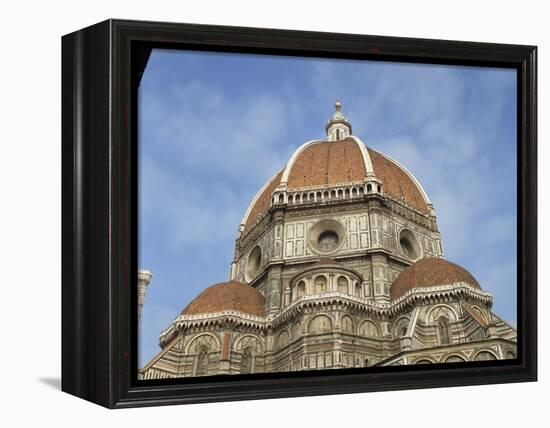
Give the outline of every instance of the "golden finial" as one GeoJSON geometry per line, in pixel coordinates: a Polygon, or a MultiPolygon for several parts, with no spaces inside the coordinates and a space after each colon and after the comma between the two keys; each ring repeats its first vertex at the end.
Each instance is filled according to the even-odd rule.
{"type": "Polygon", "coordinates": [[[341,100],[336,100],[335,105],[336,110],[340,111],[339,110],[341,109],[342,105],[343,104],[339,101],[341,100]]]}

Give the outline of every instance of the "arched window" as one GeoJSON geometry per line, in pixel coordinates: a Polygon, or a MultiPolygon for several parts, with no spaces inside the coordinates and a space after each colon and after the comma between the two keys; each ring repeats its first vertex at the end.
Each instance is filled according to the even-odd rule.
{"type": "Polygon", "coordinates": [[[355,295],[359,297],[362,297],[362,291],[361,286],[360,284],[356,282],[355,285],[355,295]]]}
{"type": "Polygon", "coordinates": [[[369,194],[372,190],[372,186],[371,184],[367,184],[367,191],[369,194]]]}
{"type": "Polygon", "coordinates": [[[248,347],[243,350],[241,358],[240,371],[240,373],[252,373],[252,353],[249,347],[248,347]]]}
{"type": "Polygon", "coordinates": [[[450,337],[449,324],[448,319],[444,317],[440,317],[437,322],[437,328],[439,340],[440,345],[446,345],[450,344],[450,337]]]}
{"type": "Polygon", "coordinates": [[[317,245],[318,249],[325,252],[331,252],[337,248],[340,240],[337,233],[331,230],[326,230],[319,235],[317,245]]]}
{"type": "Polygon", "coordinates": [[[291,203],[293,202],[293,197],[294,196],[290,195],[288,197],[288,202],[291,203]]]}
{"type": "Polygon", "coordinates": [[[308,329],[308,333],[324,333],[332,331],[332,321],[328,316],[324,315],[318,315],[310,321],[308,329]]]}
{"type": "Polygon", "coordinates": [[[339,189],[338,192],[338,198],[342,198],[343,197],[343,193],[342,189],[339,189]]]}
{"type": "Polygon", "coordinates": [[[338,129],[336,129],[336,139],[339,140],[340,140],[340,130],[338,129]]]}
{"type": "Polygon", "coordinates": [[[379,185],[377,185],[377,192],[380,193],[381,193],[381,186],[379,185]]]}
{"type": "Polygon", "coordinates": [[[328,199],[329,195],[328,191],[325,191],[324,194],[324,199],[328,199]]]}
{"type": "Polygon", "coordinates": [[[321,192],[317,192],[316,196],[317,198],[317,200],[321,200],[322,198],[322,194],[321,192]]]}
{"type": "Polygon", "coordinates": [[[373,322],[369,320],[364,320],[366,321],[363,321],[359,328],[359,334],[366,337],[373,338],[371,337],[377,338],[381,337],[378,329],[374,322],[373,322]]]}
{"type": "Polygon", "coordinates": [[[345,189],[345,197],[348,198],[350,197],[350,191],[349,189],[345,189]]]}
{"type": "Polygon", "coordinates": [[[341,325],[342,331],[348,333],[353,333],[354,328],[352,319],[348,316],[344,316],[343,318],[342,316],[341,325]]]}
{"type": "Polygon", "coordinates": [[[279,335],[276,342],[276,349],[279,350],[287,346],[290,342],[290,338],[289,333],[285,330],[283,330],[279,335]]]}
{"type": "Polygon", "coordinates": [[[208,370],[208,354],[207,349],[203,347],[204,348],[200,348],[199,352],[197,354],[196,361],[195,372],[197,376],[206,375],[208,370]]]}
{"type": "Polygon", "coordinates": [[[332,190],[330,194],[331,199],[332,198],[335,198],[336,196],[336,191],[334,190],[332,190]]]}
{"type": "Polygon", "coordinates": [[[409,319],[405,317],[403,317],[398,320],[394,326],[394,337],[397,338],[401,338],[406,336],[407,334],[408,327],[409,323],[409,319]]]}
{"type": "Polygon", "coordinates": [[[296,287],[296,298],[299,298],[305,295],[305,283],[303,280],[299,282],[296,287]]]}
{"type": "Polygon", "coordinates": [[[356,188],[352,188],[352,197],[356,197],[357,195],[357,190],[356,188]]]}
{"type": "Polygon", "coordinates": [[[284,198],[283,194],[280,194],[279,197],[279,203],[283,203],[284,202],[284,198]]]}
{"type": "Polygon", "coordinates": [[[348,285],[348,281],[344,276],[340,276],[339,278],[338,276],[337,285],[338,291],[342,293],[349,293],[348,285]]]}
{"type": "Polygon", "coordinates": [[[295,198],[296,202],[296,203],[300,203],[300,194],[297,194],[295,198]]]}
{"type": "Polygon", "coordinates": [[[302,201],[304,202],[308,201],[308,194],[303,194],[302,197],[302,201]]]}
{"type": "Polygon", "coordinates": [[[323,293],[326,291],[327,287],[327,280],[325,276],[321,275],[320,275],[315,278],[314,284],[315,292],[316,293],[323,293]]]}

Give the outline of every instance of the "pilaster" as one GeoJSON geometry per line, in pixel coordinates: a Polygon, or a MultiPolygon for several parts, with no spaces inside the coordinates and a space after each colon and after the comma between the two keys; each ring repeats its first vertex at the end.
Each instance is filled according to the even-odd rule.
{"type": "Polygon", "coordinates": [[[388,275],[388,265],[387,256],[383,254],[374,254],[371,256],[372,264],[372,277],[374,300],[379,303],[390,303],[388,275]]]}

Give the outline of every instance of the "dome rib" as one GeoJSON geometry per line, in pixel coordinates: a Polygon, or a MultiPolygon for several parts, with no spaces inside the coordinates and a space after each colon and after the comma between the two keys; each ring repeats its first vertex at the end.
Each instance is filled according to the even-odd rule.
{"type": "Polygon", "coordinates": [[[356,141],[357,144],[361,152],[365,164],[365,168],[366,174],[369,174],[374,173],[373,165],[366,146],[361,139],[355,136],[352,135],[349,137],[356,141]]]}
{"type": "Polygon", "coordinates": [[[268,210],[270,206],[270,199],[272,194],[279,184],[283,171],[282,169],[270,179],[260,190],[250,204],[245,214],[241,223],[245,230],[249,230],[256,221],[259,216],[260,216],[268,210]]]}
{"type": "Polygon", "coordinates": [[[289,175],[293,165],[297,157],[308,147],[312,144],[323,142],[319,140],[310,140],[303,144],[297,149],[294,152],[288,161],[283,171],[283,174],[281,180],[281,184],[287,184],[289,175]]]}
{"type": "Polygon", "coordinates": [[[429,212],[428,205],[430,202],[421,186],[411,173],[395,161],[387,156],[372,149],[367,148],[374,167],[376,177],[382,181],[384,192],[389,194],[397,198],[403,197],[408,204],[424,212],[429,212]]]}
{"type": "Polygon", "coordinates": [[[432,204],[428,196],[420,182],[416,178],[407,168],[397,161],[389,156],[381,152],[377,152],[377,153],[396,165],[398,167],[412,180],[420,192],[424,201],[426,205],[432,204]]]}

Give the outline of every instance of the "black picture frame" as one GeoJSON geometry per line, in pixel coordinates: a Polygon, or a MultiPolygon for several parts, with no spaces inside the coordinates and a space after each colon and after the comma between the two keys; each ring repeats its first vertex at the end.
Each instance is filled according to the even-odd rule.
{"type": "Polygon", "coordinates": [[[108,20],[62,37],[62,391],[110,408],[301,396],[533,381],[537,378],[537,48],[529,46],[250,28],[118,20],[108,20]],[[146,381],[137,380],[137,219],[136,90],[150,51],[153,47],[228,52],[240,52],[317,57],[364,59],[441,64],[458,64],[515,68],[518,72],[518,176],[518,359],[473,363],[338,370],[146,381]]]}

